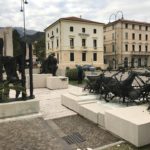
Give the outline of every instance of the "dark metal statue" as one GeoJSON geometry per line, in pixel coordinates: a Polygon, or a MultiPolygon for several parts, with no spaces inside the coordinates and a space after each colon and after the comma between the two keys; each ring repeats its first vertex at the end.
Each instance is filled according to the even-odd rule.
{"type": "Polygon", "coordinates": [[[56,57],[55,59],[55,54],[53,53],[49,55],[48,58],[43,61],[41,68],[41,73],[52,73],[53,76],[56,76],[56,72],[58,68],[57,63],[58,63],[56,57]]]}
{"type": "MultiPolygon", "coordinates": [[[[0,81],[1,85],[5,84],[7,82],[8,86],[9,84],[13,84],[16,90],[16,99],[17,99],[20,93],[21,90],[22,92],[22,99],[25,99],[23,100],[34,98],[33,93],[33,89],[32,66],[32,47],[30,43],[29,45],[29,59],[27,60],[25,60],[26,52],[26,43],[22,41],[21,40],[19,44],[20,49],[19,49],[21,53],[18,53],[18,55],[14,57],[8,56],[3,56],[3,41],[4,40],[0,39],[0,81]],[[25,72],[26,62],[30,63],[29,64],[30,83],[30,95],[31,96],[27,97],[26,90],[26,79],[25,72]],[[7,72],[6,73],[6,79],[3,79],[3,72],[7,72]],[[20,80],[17,71],[18,70],[21,75],[21,76],[20,80]],[[21,88],[16,88],[16,87],[20,87],[21,88]],[[4,71],[3,70],[4,68],[4,71]]],[[[2,99],[2,97],[0,97],[1,101],[2,99]]],[[[9,96],[9,93],[8,94],[9,96]]]]}
{"type": "Polygon", "coordinates": [[[88,89],[90,93],[91,92],[93,92],[102,95],[100,96],[105,98],[104,99],[108,102],[114,98],[117,97],[119,97],[120,101],[122,99],[124,104],[126,101],[128,105],[129,102],[134,102],[135,100],[139,100],[139,102],[147,102],[149,101],[150,91],[150,82],[149,84],[150,78],[150,73],[146,72],[143,73],[139,72],[132,71],[128,72],[128,76],[126,79],[122,80],[122,74],[125,72],[119,70],[118,72],[114,74],[110,77],[105,76],[104,72],[98,76],[94,77],[88,77],[87,76],[88,80],[87,84],[84,89],[88,89]],[[145,81],[142,80],[141,76],[143,76],[148,79],[145,81]],[[121,72],[120,79],[116,76],[120,74],[121,72]],[[136,85],[133,84],[137,83],[136,84],[136,85]]]}

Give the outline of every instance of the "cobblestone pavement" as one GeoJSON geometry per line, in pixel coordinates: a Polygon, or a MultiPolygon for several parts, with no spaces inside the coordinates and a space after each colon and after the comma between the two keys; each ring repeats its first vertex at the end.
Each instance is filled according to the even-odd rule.
{"type": "Polygon", "coordinates": [[[80,133],[81,136],[86,139],[85,142],[77,143],[75,144],[76,148],[80,148],[84,149],[88,147],[91,148],[95,148],[112,143],[119,141],[120,139],[116,137],[108,132],[99,127],[95,124],[90,121],[89,121],[78,115],[74,115],[76,116],[72,116],[56,119],[53,120],[66,135],[69,135],[76,132],[80,133]]]}
{"type": "Polygon", "coordinates": [[[63,141],[57,134],[53,128],[51,128],[43,118],[33,118],[35,119],[20,120],[11,122],[3,123],[0,124],[0,150],[71,150],[72,148],[63,141]]]}

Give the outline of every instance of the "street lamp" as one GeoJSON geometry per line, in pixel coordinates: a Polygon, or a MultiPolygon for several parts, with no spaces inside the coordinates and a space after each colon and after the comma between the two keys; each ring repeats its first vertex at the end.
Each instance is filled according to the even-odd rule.
{"type": "MultiPolygon", "coordinates": [[[[112,17],[114,16],[115,21],[116,21],[119,14],[121,14],[121,19],[124,19],[123,14],[123,12],[121,11],[117,11],[117,12],[110,15],[109,20],[109,24],[110,22],[112,17]]],[[[118,54],[116,52],[117,52],[117,48],[116,39],[117,38],[116,33],[116,24],[114,28],[115,29],[115,68],[116,70],[117,57],[116,55],[118,54]]]]}
{"type": "Polygon", "coordinates": [[[21,72],[22,86],[23,87],[25,88],[25,93],[22,93],[22,97],[23,99],[27,99],[26,90],[26,81],[25,70],[26,58],[25,60],[26,55],[25,57],[26,51],[26,36],[25,21],[25,4],[28,4],[27,0],[21,0],[21,9],[20,10],[23,14],[23,23],[24,31],[24,35],[23,39],[24,37],[24,42],[19,43],[22,45],[20,45],[22,50],[22,64],[21,69],[22,71],[21,72]]]}
{"type": "Polygon", "coordinates": [[[27,0],[21,0],[21,7],[20,11],[23,13],[23,17],[24,29],[24,40],[26,40],[26,31],[25,26],[26,28],[25,23],[26,23],[25,20],[25,4],[28,4],[27,0]]]}

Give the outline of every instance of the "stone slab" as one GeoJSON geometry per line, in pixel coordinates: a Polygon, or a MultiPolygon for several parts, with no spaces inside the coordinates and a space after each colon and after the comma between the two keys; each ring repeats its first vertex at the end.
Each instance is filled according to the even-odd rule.
{"type": "Polygon", "coordinates": [[[26,115],[31,114],[39,113],[39,101],[37,100],[29,100],[27,101],[17,101],[8,103],[4,103],[0,104],[0,119],[5,118],[14,117],[26,115]]]}
{"type": "Polygon", "coordinates": [[[95,123],[101,125],[99,126],[105,127],[105,112],[110,109],[113,109],[111,108],[106,106],[100,105],[98,104],[98,100],[95,100],[95,103],[93,100],[93,103],[89,103],[81,105],[80,107],[79,114],[83,116],[89,120],[90,120],[95,123]]]}
{"type": "Polygon", "coordinates": [[[65,94],[64,93],[61,97],[61,101],[62,105],[63,105],[76,112],[79,113],[79,109],[80,105],[84,104],[89,103],[95,102],[96,97],[95,95],[81,96],[76,96],[69,93],[65,94]]]}
{"type": "MultiPolygon", "coordinates": [[[[51,75],[53,74],[33,74],[33,87],[36,88],[46,88],[47,77],[53,76],[51,75]]],[[[30,80],[29,75],[26,75],[26,87],[29,88],[30,86],[30,80]]]]}
{"type": "Polygon", "coordinates": [[[46,87],[50,89],[54,89],[52,90],[59,89],[64,89],[68,88],[68,77],[58,76],[50,76],[52,77],[47,77],[46,87]]]}
{"type": "Polygon", "coordinates": [[[115,110],[110,110],[106,111],[105,116],[105,128],[115,134],[130,142],[131,143],[136,146],[139,147],[149,144],[150,144],[150,114],[147,110],[147,106],[145,105],[141,106],[135,106],[123,108],[113,109],[115,110]]]}

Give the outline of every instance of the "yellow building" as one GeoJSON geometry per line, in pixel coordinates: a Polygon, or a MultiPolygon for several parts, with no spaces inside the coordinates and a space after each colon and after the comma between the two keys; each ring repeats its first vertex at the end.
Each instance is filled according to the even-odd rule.
{"type": "Polygon", "coordinates": [[[59,68],[73,67],[77,64],[81,65],[88,64],[95,65],[93,66],[103,67],[103,37],[103,23],[96,22],[89,20],[84,19],[75,17],[70,17],[66,18],[61,18],[49,26],[45,29],[46,41],[46,53],[47,57],[50,53],[54,53],[57,58],[59,62],[59,68]]]}
{"type": "Polygon", "coordinates": [[[104,63],[115,68],[119,66],[123,66],[125,65],[133,67],[138,67],[149,66],[150,64],[150,23],[135,21],[120,19],[113,22],[107,24],[104,28],[104,63]]]}

